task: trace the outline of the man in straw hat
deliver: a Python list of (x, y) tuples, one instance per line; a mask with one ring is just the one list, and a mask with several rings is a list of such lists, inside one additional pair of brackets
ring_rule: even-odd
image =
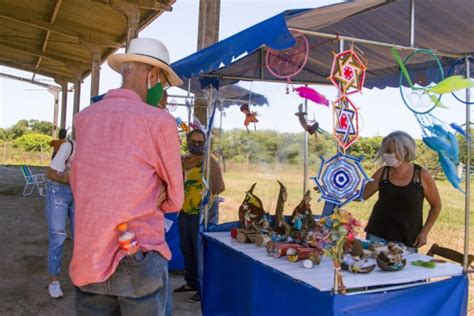
[(183, 183), (178, 135), (174, 118), (165, 111), (154, 108), (160, 102), (165, 87), (181, 85), (181, 81), (170, 67), (168, 50), (159, 40), (145, 38), (131, 40), (127, 53), (113, 55), (108, 59), (109, 67), (122, 74), (123, 83), (121, 88), (108, 91), (102, 100), (78, 113), (74, 119), (76, 138), (76, 150), (71, 177), (71, 183), (76, 204), (74, 249), (70, 270), (71, 279), (76, 287), (76, 315), (164, 315), (169, 313), (170, 299), (167, 268), (171, 253), (165, 240), (164, 213), (179, 211), (183, 202)]

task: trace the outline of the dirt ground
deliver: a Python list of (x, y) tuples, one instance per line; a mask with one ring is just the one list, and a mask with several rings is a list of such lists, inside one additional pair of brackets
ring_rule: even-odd
[[(65, 297), (55, 301), (49, 297), (47, 289), (49, 282), (47, 270), (47, 250), (48, 246), (47, 233), (47, 225), (44, 211), (45, 199), (36, 192), (27, 198), (21, 195), (24, 185), (24, 181), (19, 168), (0, 166), (0, 251), (1, 255), (0, 284), (0, 315), (75, 315), (73, 301), (74, 288), (67, 274), (67, 268), (71, 258), (72, 248), (72, 240), (68, 238), (65, 243), (62, 269), (61, 282)], [(191, 303), (187, 300), (193, 293), (173, 294), (174, 315), (181, 316), (201, 316), (200, 303)], [(170, 274), (171, 288), (175, 288), (182, 284), (183, 276)], [(33, 169), (33, 173), (44, 172), (40, 169)]]

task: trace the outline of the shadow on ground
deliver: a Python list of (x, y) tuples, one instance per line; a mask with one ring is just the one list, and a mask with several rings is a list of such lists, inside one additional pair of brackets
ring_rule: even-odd
[[(72, 255), (72, 241), (68, 238), (65, 243), (62, 269), (61, 282), (65, 297), (56, 301), (49, 297), (47, 290), (49, 279), (47, 272), (47, 227), (44, 209), (45, 199), (39, 196), (36, 190), (31, 196), (24, 197), (21, 195), (24, 185), (24, 180), (18, 168), (0, 166), (0, 228), (0, 250), (2, 254), (0, 274), (0, 315), (74, 315), (73, 295), (74, 289), (67, 274), (67, 269)], [(173, 294), (173, 315), (182, 316), (196, 316), (201, 315), (200, 304), (188, 302), (193, 293)], [(170, 277), (172, 290), (183, 283), (183, 276), (171, 274)], [(44, 169), (34, 168), (33, 172), (44, 172)]]

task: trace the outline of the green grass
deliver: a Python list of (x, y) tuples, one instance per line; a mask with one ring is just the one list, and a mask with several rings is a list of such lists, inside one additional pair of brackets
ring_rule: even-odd
[[(244, 164), (228, 164), (227, 171), (224, 175), (226, 189), (221, 196), (225, 198), (225, 202), (220, 205), (220, 223), (238, 220), (238, 208), (244, 197), (244, 193), (256, 181), (257, 185), (254, 192), (262, 199), (265, 210), (274, 215), (279, 187), (276, 180), (280, 180), (287, 188), (288, 194), (288, 201), (285, 207), (285, 214), (291, 214), (294, 208), (300, 201), (303, 195), (303, 168), (294, 166), (277, 164), (269, 165), (261, 165), (248, 167)], [(440, 192), (443, 207), (440, 215), (428, 237), (428, 244), (420, 248), (420, 253), (426, 253), (433, 243), (459, 251), (464, 253), (464, 221), (465, 217), (464, 204), (464, 195), (455, 189), (446, 181), (437, 180), (437, 185)], [(345, 208), (353, 214), (362, 224), (360, 237), (364, 237), (363, 230), (378, 196), (374, 195), (369, 201), (349, 203)], [(325, 201), (318, 201), (320, 195), (313, 190), (312, 210), (314, 214), (321, 214)], [(474, 213), (470, 219), (469, 253), (474, 254)], [(474, 290), (471, 286), (469, 293), (469, 310), (474, 313)], [(425, 200), (424, 207), (424, 219), (428, 214), (429, 204)], [(316, 168), (310, 168), (310, 176), (316, 175)], [(315, 186), (313, 181), (309, 179), (307, 187), (311, 188)], [(469, 277), (472, 282), (472, 273)], [(471, 196), (471, 204), (474, 198)]]

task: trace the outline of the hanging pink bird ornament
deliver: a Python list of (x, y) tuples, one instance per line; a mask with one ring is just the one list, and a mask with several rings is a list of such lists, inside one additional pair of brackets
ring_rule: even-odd
[(312, 101), (318, 104), (329, 106), (329, 101), (326, 97), (310, 87), (302, 86), (294, 89), (298, 94), (301, 97)]

